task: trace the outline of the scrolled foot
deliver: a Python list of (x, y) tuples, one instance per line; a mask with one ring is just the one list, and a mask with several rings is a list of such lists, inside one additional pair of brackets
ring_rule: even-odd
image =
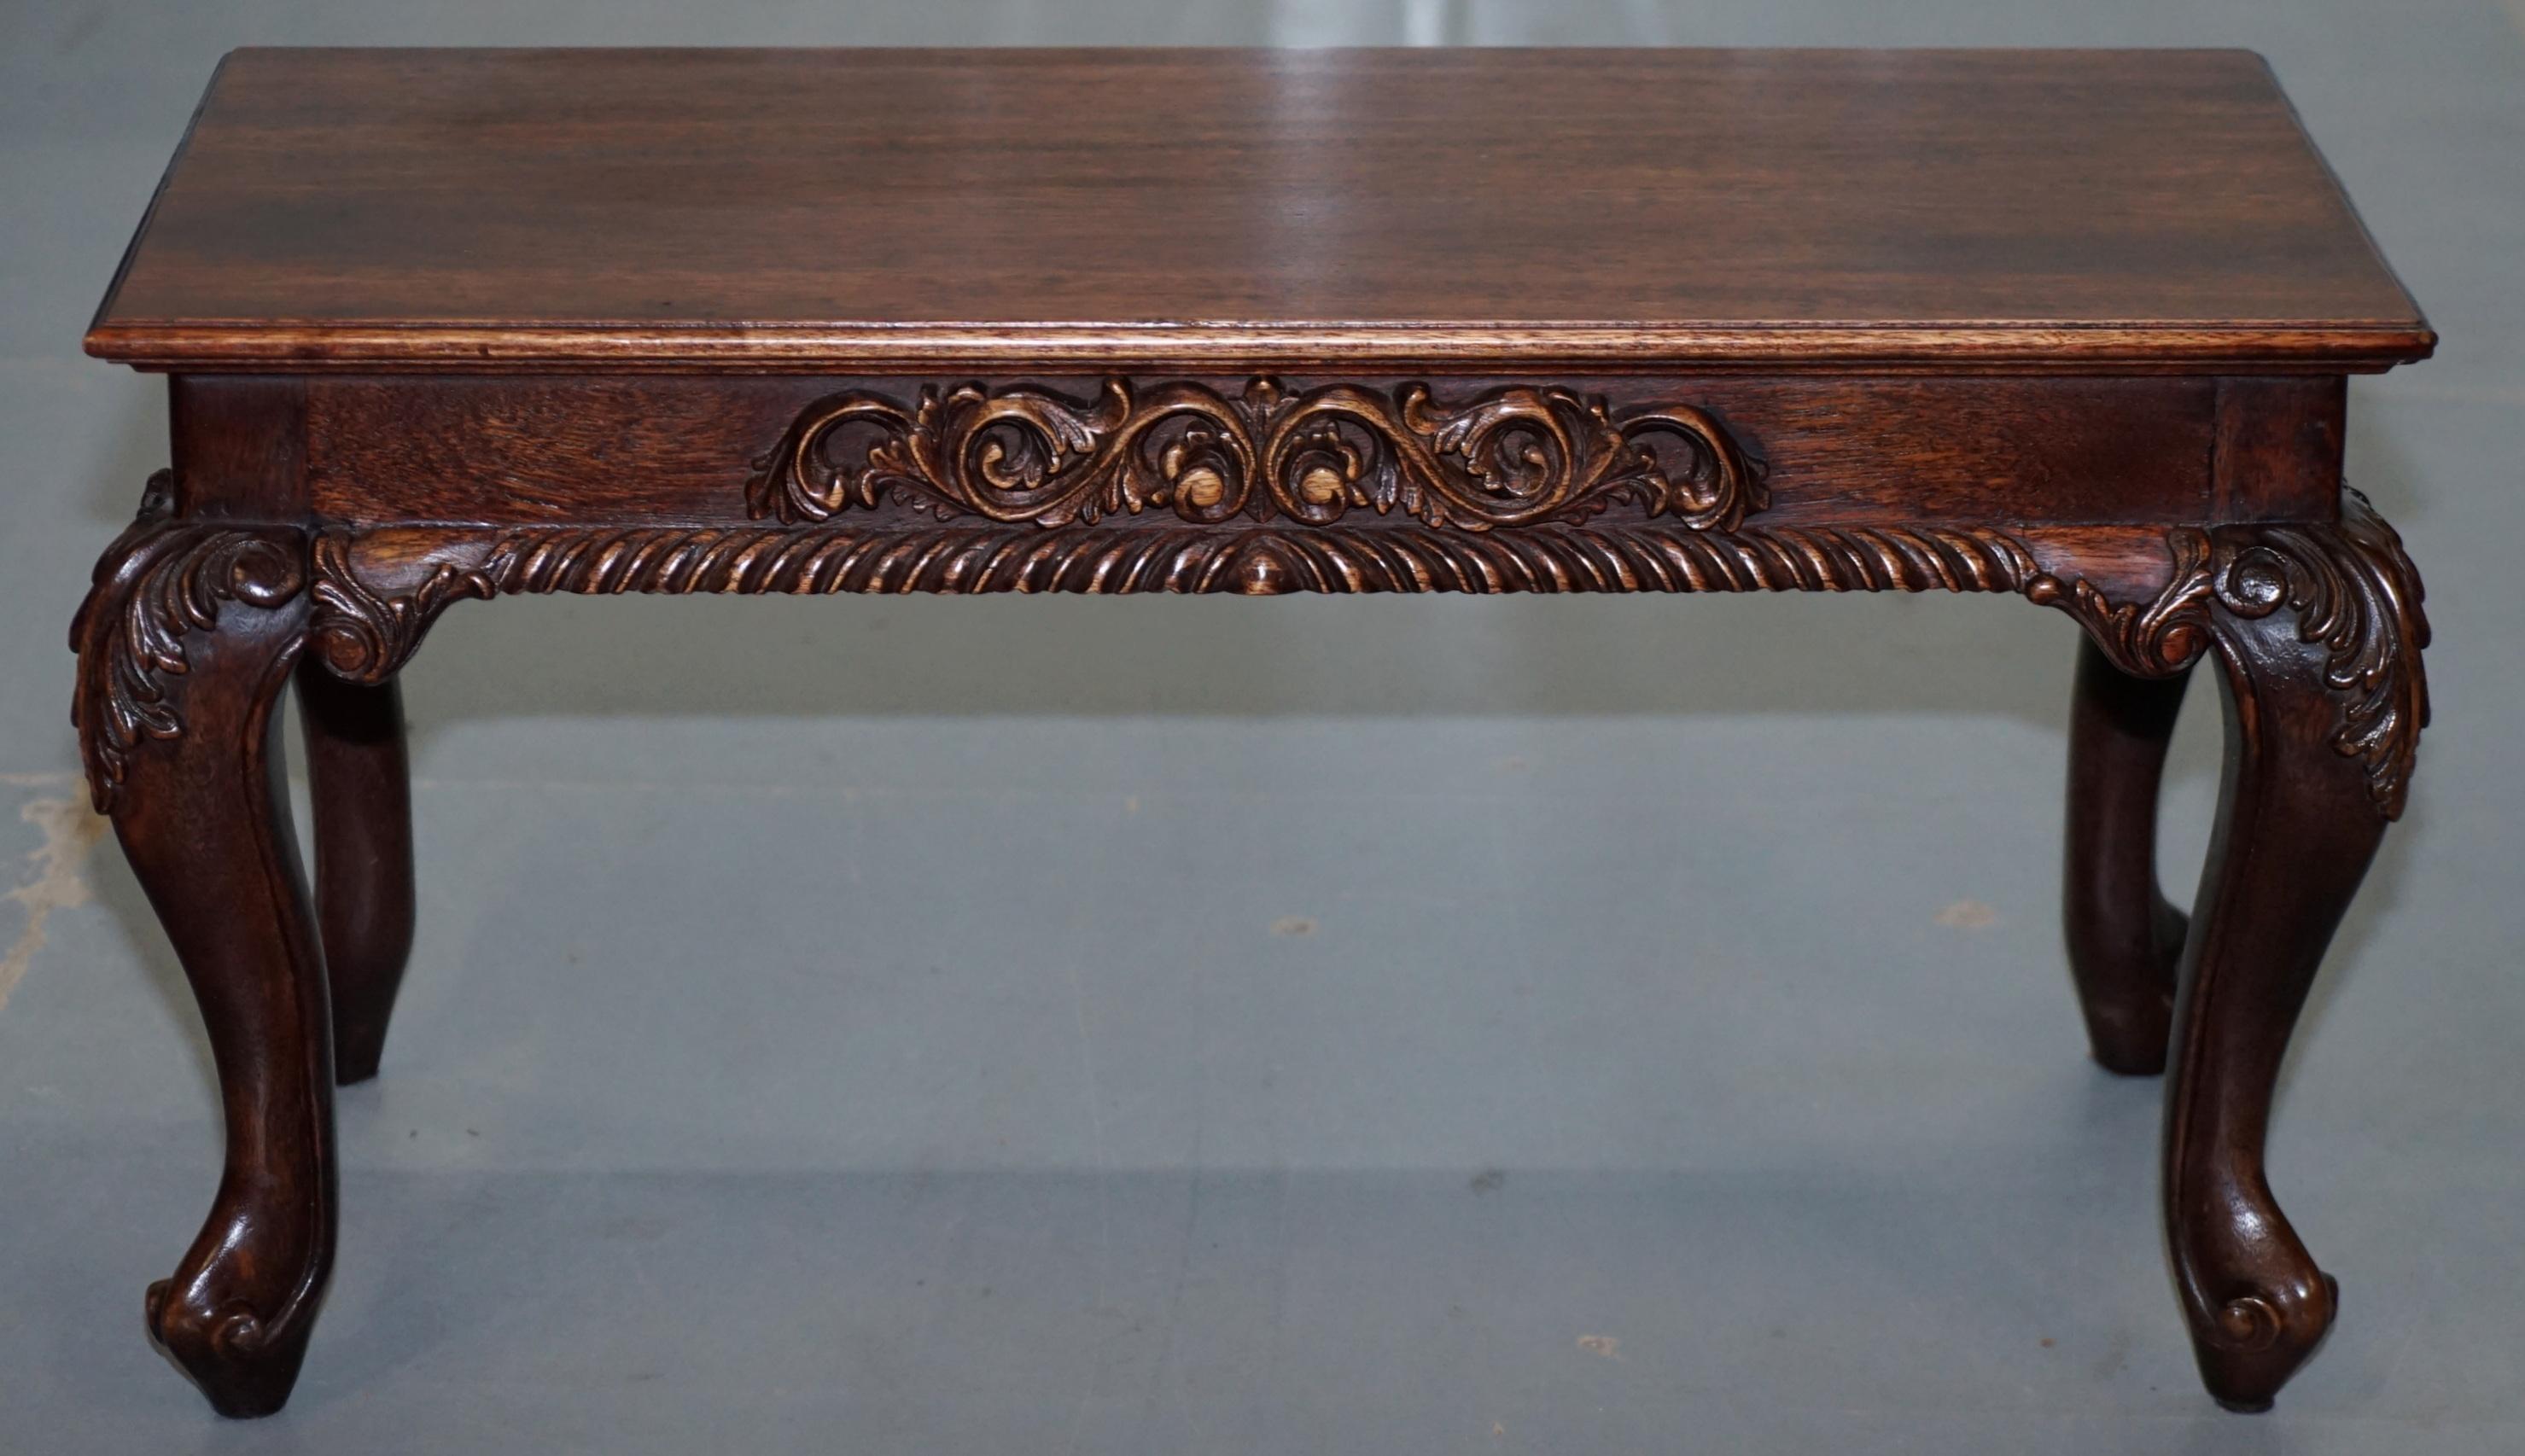
[(2207, 1390), (2230, 1409), (2261, 1410), (2316, 1349), (2335, 1319), (2339, 1289), (2306, 1250), (2270, 1192), (2263, 1154), (2275, 1083), (2291, 1032), (2340, 919), (2357, 890), (2389, 821), (2402, 808), (2427, 702), (2420, 653), (2428, 638), (2418, 579), (2393, 531), (2352, 495), (2337, 525), (2261, 527), (2220, 534), (2194, 609), (2223, 670), (2228, 747), (2219, 812), (2183, 958), (2164, 1144), (2164, 1210), (2176, 1281)]
[(2277, 1391), (2314, 1352), (2331, 1329), (2340, 1306), (2337, 1281), (2309, 1265), (2279, 1284), (2227, 1294), (2214, 1310), (2203, 1311), (2203, 1335), (2195, 1346), (2205, 1387), (2220, 1406), (2233, 1411), (2254, 1414), (2272, 1409)]
[(215, 1271), (207, 1270), (180, 1285), (176, 1279), (155, 1281), (148, 1288), (144, 1302), (149, 1340), (194, 1383), (221, 1415), (245, 1420), (272, 1414), (285, 1405), (301, 1370), (313, 1321), (294, 1317), (295, 1308), (269, 1324), (245, 1298), (223, 1296), (215, 1289)]
[(108, 551), (72, 635), (80, 658), (75, 711), (94, 793), (167, 933), (203, 1015), (220, 1080), (225, 1138), (223, 1175), (209, 1213), (173, 1278), (150, 1288), (146, 1303), (148, 1335), (226, 1416), (260, 1416), (280, 1408), (296, 1380), (334, 1257), (336, 1202), (326, 978), (281, 791), (274, 704), (304, 641), (308, 606), (305, 541), (295, 527), (186, 520), (172, 514), (162, 478), (133, 527)]
[[(2094, 766), (2115, 759), (2090, 802), (2120, 813), (2123, 828), (2086, 835), (2093, 873), (2070, 875), (2072, 954), (2081, 949), (2080, 886), (2090, 887), (2086, 949), (2107, 951), (2080, 972), (2082, 992), (2102, 987), (2105, 1003), (2128, 1004), (2168, 946), (2179, 943), (2163, 1149), (2163, 1209), (2175, 1281), (2208, 1392), (2232, 1409), (2262, 1410), (2321, 1342), (2337, 1312), (2338, 1286), (2313, 1261), (2272, 1196), (2262, 1163), (2275, 1082), (2296, 1021), (2336, 928), (2391, 821), (2402, 811), (2429, 704), (2421, 654), (2429, 639), (2419, 578), (2396, 534), (2355, 492), (2345, 492), (2337, 520), (2177, 529), (2168, 534), (2171, 573), (2154, 603), (2115, 605), (2087, 583), (2038, 578), (2028, 596), (2070, 611), (2087, 627), (2096, 660), (2133, 679), (2171, 678), (2206, 655), (2223, 687), (2227, 748), (2217, 819), (2190, 925), (2179, 936), (2169, 913), (2139, 914), (2152, 896), (2137, 827), (2172, 709), (2170, 698), (2135, 719), (2110, 710), (2151, 702), (2081, 670)], [(2138, 1059), (2156, 1035), (2151, 1023), (2099, 1026), (2099, 1057)]]

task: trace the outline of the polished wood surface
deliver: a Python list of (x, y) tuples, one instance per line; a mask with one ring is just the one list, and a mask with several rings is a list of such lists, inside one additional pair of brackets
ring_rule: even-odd
[(93, 591), (71, 628), (82, 677), (74, 716), (93, 752), (97, 807), (110, 812), (125, 855), (171, 940), (204, 1018), (222, 1090), (225, 1156), (213, 1206), (174, 1274), (146, 1289), (147, 1334), (226, 1416), (256, 1416), (279, 1409), (294, 1384), (329, 1277), (338, 1228), (331, 1050), (324, 959), (299, 862), (283, 775), (278, 702), (301, 647), (310, 603), (304, 556), (289, 531), (178, 518), (163, 471), (149, 486), (137, 519), (100, 561)]
[(415, 928), (415, 887), (409, 771), (399, 684), (363, 685), (345, 681), (303, 656), (296, 675), (316, 848), (314, 887), (329, 994), (336, 1082), (345, 1086), (375, 1077), (393, 1004), (403, 976)]
[(2187, 669), (2162, 679), (2124, 674), (2091, 640), (2081, 642), (2075, 675), (2069, 724), (2069, 783), (2063, 866), (2063, 926), (2068, 954), (2096, 1060), (2109, 1070), (2126, 1075), (2155, 1075), (2165, 1068), (2179, 963), (2188, 933), (2188, 916), (2163, 895), (2156, 871), (2157, 811), (2162, 766), (2191, 672)]
[[(2276, 480), (2237, 482), (2234, 466), (2256, 456), (2217, 447), (2222, 386), (2203, 379), (1780, 379), (1733, 375), (1700, 380), (1635, 376), (1592, 382), (1583, 393), (1620, 417), (1681, 407), (1704, 413), (1759, 461), (1770, 517), (1815, 521), (1891, 513), (1958, 519), (2040, 518), (2094, 522), (2329, 516), (2339, 492), (2303, 488), (2337, 469), (2337, 432), (2293, 435)], [(763, 504), (749, 490), (762, 455), (826, 399), (847, 395), (901, 415), (916, 412), (925, 391), (945, 401), (970, 381), (952, 377), (724, 378), (704, 391), (679, 378), (539, 375), (440, 380), (424, 394), (391, 377), (327, 377), (288, 382), (305, 402), (305, 489), (316, 512), (343, 520), (557, 521), (599, 510), (706, 521), (747, 521)], [(1390, 404), (1416, 383), (1439, 408), (1535, 385), (1534, 379), (1151, 375), (984, 381), (988, 393), (1071, 401), (1065, 416), (1094, 418), (1118, 383), (1142, 413), (1199, 390), (1217, 405), (1240, 409), (1260, 383), (1294, 401), (1348, 391)], [(2287, 381), (2300, 410), (2323, 411), (2338, 391), (2306, 378)], [(1117, 524), (1174, 518), (1170, 492)], [(1343, 513), (1348, 524), (1411, 518), (1368, 507)], [(1303, 500), (1303, 478), (1282, 493)]]
[[(2276, 1204), (2261, 1161), (2274, 1081), (2297, 1011), (2386, 824), (2402, 814), (2429, 707), (2419, 576), (2391, 527), (2342, 478), (2348, 380), (2431, 346), (2256, 60), (2238, 53), (1232, 53), (248, 52), (230, 60), (90, 346), (170, 367), (173, 461), (102, 560), (73, 631), (83, 761), (203, 1006), (226, 1109), (227, 1164), (202, 1233), (146, 1305), (152, 1336), (229, 1414), (276, 1409), (296, 1377), (334, 1254), (333, 1085), (374, 1075), (414, 927), (410, 787), (395, 677), (453, 605), (549, 593), (1983, 592), (2056, 608), (2084, 633), (2071, 723), (2063, 924), (2094, 1054), (2116, 1072), (2168, 1072), (2163, 1218), (2183, 1314), (2209, 1392), (2237, 1408), (2265, 1406), (2330, 1327), (2339, 1293)], [(2217, 832), (2188, 919), (2157, 889), (2153, 855), (2160, 768), (2187, 674), (2211, 662), (2230, 730)], [(280, 801), (273, 704), (294, 672), (306, 726), (318, 869), (311, 898)]]
[(2258, 57), (2238, 51), (244, 51), (227, 58), (87, 343), (100, 356), (158, 366), (943, 368), (1165, 363), (1261, 367), (1566, 364), (1610, 367), (2070, 366), (2367, 370), (2427, 354), (2433, 336), (2371, 244)]

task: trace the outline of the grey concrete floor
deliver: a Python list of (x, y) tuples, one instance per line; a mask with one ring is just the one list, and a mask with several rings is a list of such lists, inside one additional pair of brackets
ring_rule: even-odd
[[(2100, 3), (1560, 0), (1556, 3), (473, 3), (0, 5), (0, 1450), (484, 1451), (2513, 1451), (2523, 1448), (2525, 896), (2517, 894), (2525, 510), (2514, 430), (2525, 402), (2525, 6), (2451, 0)], [(166, 451), (160, 386), (80, 358), (76, 337), (218, 52), (237, 43), (857, 42), (2240, 44), (2264, 50), (2447, 342), (2438, 361), (2352, 389), (2352, 466), (2429, 574), (2438, 713), (2412, 801), (2343, 933), (2286, 1078), (2271, 1149), (2280, 1194), (2347, 1292), (2337, 1335), (2267, 1418), (2224, 1416), (2197, 1389), (2154, 1223), (2156, 1083), (2112, 1080), (2087, 1063), (2054, 925), (2068, 622), (2011, 600), (520, 602), (454, 611), (411, 671), (423, 920), (383, 1079), (341, 1099), (346, 1216), (339, 1275), (294, 1405), (271, 1423), (223, 1425), (143, 1345), (138, 1295), (189, 1240), (217, 1175), (214, 1088), (193, 1008), (141, 895), (79, 800), (61, 633), (88, 567)], [(2171, 878), (2198, 873), (2215, 772), (2216, 713), (2203, 694), (2180, 734), (2164, 843)]]

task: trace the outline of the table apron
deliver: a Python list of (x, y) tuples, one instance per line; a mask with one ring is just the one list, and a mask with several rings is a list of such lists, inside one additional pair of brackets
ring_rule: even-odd
[[(1758, 476), (1760, 503), (1748, 516), (1769, 527), (1912, 522), (2064, 524), (2331, 519), (2337, 510), (2344, 381), (2339, 377), (1770, 377), (1425, 378), (1289, 376), (1020, 376), (1001, 379), (737, 376), (201, 376), (175, 377), (178, 500), (183, 510), (256, 516), (296, 513), (339, 524), (634, 522), (741, 523), (765, 518), (765, 464), (821, 405), (848, 399), (890, 405), (916, 422), (926, 398), (943, 417), (965, 388), (990, 403), (1035, 397), (1079, 425), (1077, 464), (1102, 447), (1140, 446), (1153, 466), (1192, 414), (1160, 420), (1163, 403), (1206, 399), (1244, 411), (1259, 388), (1282, 409), (1328, 393), (1376, 405), (1392, 438), (1352, 427), (1353, 451), (1424, 445), (1449, 466), (1469, 462), (1404, 420), (1413, 394), (1441, 423), (1477, 424), (1481, 404), (1559, 408), (1583, 458), (1591, 409), (1616, 424), (1663, 411), (1696, 411), (1740, 450)], [(896, 489), (833, 518), (874, 527), (938, 520), (940, 502)], [(1613, 522), (1641, 514), (1636, 501), (1588, 502), (1555, 518)], [(1108, 507), (1107, 519), (1147, 525), (1178, 515), (1163, 503)], [(1420, 512), (1393, 506), (1342, 510), (1343, 523), (1361, 527)], [(267, 449), (239, 448), (238, 413), (269, 416)], [(1243, 442), (1259, 458), (1275, 442), (1258, 421)], [(1088, 440), (1116, 419), (1114, 389), (1127, 392), (1123, 429)], [(1358, 419), (1331, 409), (1313, 422), (1336, 431)], [(1002, 447), (1039, 443), (1003, 429)], [(1506, 438), (1510, 458), (1534, 440)]]

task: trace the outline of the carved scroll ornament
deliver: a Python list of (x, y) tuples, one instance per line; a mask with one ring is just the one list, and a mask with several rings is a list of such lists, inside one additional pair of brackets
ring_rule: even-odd
[(2260, 525), (2175, 529), (2167, 534), (2174, 567), (2168, 585), (2146, 607), (2111, 604), (2088, 582), (2042, 576), (2027, 585), (2027, 596), (2076, 616), (2109, 657), (2126, 671), (2145, 676), (2169, 675), (2196, 660), (2219, 635), (2219, 612), (2256, 621), (2284, 608), (2293, 614), (2300, 641), (2325, 649), (2325, 684), (2341, 707), (2332, 743), (2338, 752), (2362, 761), (2371, 797), (2386, 819), (2398, 818), (2405, 804), (2419, 738), (2430, 712), (2421, 650), (2429, 643), (2421, 581), (2398, 535), (2359, 492), (2346, 488), (2338, 525)]
[(1386, 390), (1340, 382), (1289, 395), (1271, 378), (1255, 378), (1234, 401), (1199, 381), (1141, 386), (1116, 376), (1090, 402), (1028, 386), (924, 388), (913, 406), (867, 391), (838, 394), (808, 409), (749, 484), (751, 513), (789, 522), (819, 522), (893, 501), (937, 517), (1055, 527), (1162, 509), (1196, 526), (1246, 518), (1330, 526), (1351, 510), (1401, 511), (1429, 525), (1474, 532), (1545, 522), (1581, 523), (1620, 502), (1698, 530), (1730, 530), (1765, 505), (1759, 461), (1748, 457), (1712, 415), (1685, 405), (1618, 411), (1559, 387), (1507, 385), (1447, 406), (1416, 382)]
[(451, 602), (519, 593), (1138, 593), (1426, 592), (2009, 591), (2069, 612), (2125, 671), (2160, 677), (2186, 668), (2218, 639), (2222, 614), (2254, 620), (2287, 608), (2302, 641), (2325, 647), (2328, 686), (2341, 706), (2335, 748), (2362, 762), (2379, 812), (2400, 815), (2428, 705), (2419, 651), (2428, 642), (2418, 578), (2392, 529), (2352, 491), (2339, 525), (2176, 528), (2165, 536), (2172, 571), (2149, 602), (2116, 604), (2086, 578), (2048, 569), (2023, 539), (1992, 527), (1873, 526), (1704, 529), (1669, 524), (1552, 525), (1480, 533), (1339, 527), (1054, 529), (1028, 524), (875, 530), (841, 527), (525, 527), (458, 533), (415, 528), (423, 567), (409, 587), (370, 586), (346, 532), (316, 541), (314, 648), (337, 674), (376, 682), (400, 667), (432, 618)]
[(172, 519), (162, 471), (133, 525), (108, 550), (72, 632), (80, 659), (75, 714), (94, 800), (107, 808), (139, 746), (181, 734), (187, 636), (216, 629), (230, 604), (271, 610), (309, 591), (308, 648), (342, 677), (380, 682), (404, 664), (436, 615), (455, 601), (523, 593), (1063, 593), (1969, 591), (2013, 592), (2071, 613), (2123, 670), (2154, 677), (2182, 670), (2219, 641), (2228, 621), (2291, 612), (2300, 640), (2324, 649), (2326, 685), (2339, 707), (2335, 750), (2362, 762), (2373, 801), (2388, 819), (2401, 814), (2429, 701), (2419, 652), (2429, 639), (2418, 577), (2395, 533), (2354, 491), (2346, 494), (2340, 523), (2175, 528), (2164, 535), (2172, 569), (2150, 601), (2120, 603), (2009, 531), (1980, 526), (1716, 527), (1670, 521), (1530, 525), (1509, 532), (1337, 524), (1044, 528), (1039, 522), (866, 527), (843, 525), (411, 527), (318, 532), (310, 548), (300, 527)]
[(137, 517), (99, 558), (90, 590), (71, 627), (71, 647), (78, 655), (78, 679), (73, 710), (93, 803), (100, 813), (110, 809), (134, 754), (147, 741), (173, 739), (183, 733), (182, 692), (190, 666), (185, 638), (215, 629), (227, 603), (272, 609), (291, 602), (306, 584), (304, 533), (294, 528), (181, 521), (172, 517), (172, 473), (163, 470), (150, 477)]

